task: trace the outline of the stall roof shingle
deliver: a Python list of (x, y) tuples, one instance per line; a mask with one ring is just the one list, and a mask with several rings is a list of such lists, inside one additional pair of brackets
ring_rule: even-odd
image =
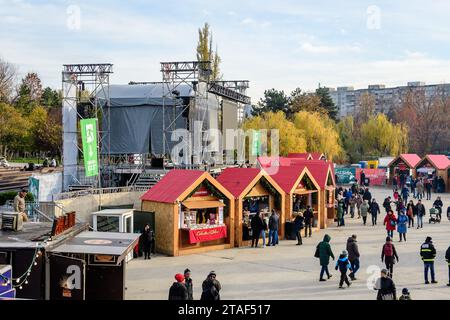
[(261, 170), (254, 168), (226, 168), (220, 175), (216, 180), (230, 192), (234, 197), (238, 198), (242, 193), (256, 177), (260, 174)]

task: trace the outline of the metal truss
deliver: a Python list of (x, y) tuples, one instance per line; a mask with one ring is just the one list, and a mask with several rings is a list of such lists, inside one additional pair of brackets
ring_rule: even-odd
[(251, 104), (251, 98), (245, 95), (230, 88), (221, 85), (217, 82), (214, 82), (210, 83), (208, 91), (210, 92), (218, 95), (235, 101), (240, 103), (247, 104)]

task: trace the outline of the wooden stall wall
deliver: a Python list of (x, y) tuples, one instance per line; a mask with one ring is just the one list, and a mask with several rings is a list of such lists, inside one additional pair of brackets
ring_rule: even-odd
[(156, 252), (166, 254), (171, 256), (175, 255), (174, 248), (178, 248), (178, 240), (175, 235), (174, 231), (176, 226), (174, 218), (174, 208), (178, 209), (175, 204), (165, 203), (159, 203), (147, 201), (143, 201), (142, 206), (142, 211), (155, 212), (155, 222), (158, 227), (155, 235), (156, 243)]

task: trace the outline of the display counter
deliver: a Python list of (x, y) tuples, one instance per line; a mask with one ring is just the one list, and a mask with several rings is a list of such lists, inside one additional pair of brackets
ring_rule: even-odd
[(188, 234), (190, 244), (194, 244), (227, 238), (227, 229), (226, 225), (198, 225), (188, 229), (185, 228), (181, 230)]

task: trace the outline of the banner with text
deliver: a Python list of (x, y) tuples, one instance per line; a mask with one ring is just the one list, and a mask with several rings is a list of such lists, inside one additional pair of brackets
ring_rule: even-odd
[(91, 119), (85, 119), (80, 121), (82, 140), (85, 171), (85, 177), (91, 177), (99, 175), (98, 159), (97, 136), (97, 118)]

